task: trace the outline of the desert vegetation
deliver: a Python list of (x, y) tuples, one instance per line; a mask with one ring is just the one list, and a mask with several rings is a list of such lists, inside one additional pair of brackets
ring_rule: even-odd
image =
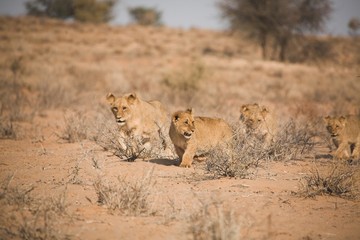
[[(68, 23), (52, 19), (28, 17), (18, 18), (0, 17), (0, 131), (0, 239), (158, 239), (262, 239), (357, 239), (360, 235), (358, 227), (359, 217), (359, 159), (339, 161), (332, 158), (333, 145), (323, 123), (323, 117), (329, 115), (360, 114), (359, 45), (353, 38), (317, 36), (305, 37), (302, 46), (287, 47), (287, 58), (292, 60), (284, 63), (262, 58), (261, 49), (241, 32), (220, 32), (197, 29), (173, 29), (162, 26), (112, 26), (89, 23)], [(109, 91), (120, 95), (134, 91), (145, 100), (158, 100), (165, 105), (169, 113), (192, 107), (198, 116), (221, 117), (233, 126), (234, 143), (230, 147), (232, 151), (214, 148), (203, 162), (194, 161), (191, 169), (180, 168), (176, 153), (164, 153), (160, 142), (154, 144), (151, 150), (145, 152), (140, 139), (122, 139), (106, 99)], [(269, 144), (265, 144), (262, 137), (246, 132), (239, 121), (241, 105), (255, 102), (269, 107), (277, 116), (280, 130)]]

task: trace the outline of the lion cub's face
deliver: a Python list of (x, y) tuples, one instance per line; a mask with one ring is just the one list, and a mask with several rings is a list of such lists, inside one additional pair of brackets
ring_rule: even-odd
[(131, 109), (138, 99), (134, 93), (128, 94), (122, 97), (118, 98), (117, 98), (111, 93), (110, 92), (107, 96), (107, 100), (111, 106), (111, 110), (115, 117), (116, 121), (120, 127), (125, 125), (127, 120), (131, 117)]
[(326, 124), (326, 128), (333, 138), (341, 134), (342, 130), (345, 128), (346, 122), (346, 118), (342, 116), (340, 117), (332, 117), (328, 116), (324, 118), (324, 120)]
[(179, 111), (174, 113), (172, 117), (172, 123), (176, 128), (177, 132), (182, 135), (185, 139), (190, 139), (192, 136), (195, 130), (195, 125), (192, 109), (188, 109), (185, 111)]
[(265, 118), (269, 112), (266, 107), (261, 107), (257, 104), (256, 103), (254, 104), (247, 104), (242, 106), (240, 110), (241, 116), (240, 114), (240, 119), (246, 126), (249, 129), (255, 130), (256, 129), (261, 125), (262, 125), (265, 120)]

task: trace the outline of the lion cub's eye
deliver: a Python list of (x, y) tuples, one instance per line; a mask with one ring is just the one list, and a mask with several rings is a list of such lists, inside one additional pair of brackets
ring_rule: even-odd
[(189, 124), (188, 119), (187, 121), (186, 119), (185, 124)]
[(127, 111), (127, 107), (124, 106), (124, 107), (121, 108), (125, 111), (126, 109)]
[(193, 124), (196, 122), (192, 121), (192, 125)]
[(118, 112), (118, 108), (117, 107), (113, 107), (112, 110), (114, 112)]

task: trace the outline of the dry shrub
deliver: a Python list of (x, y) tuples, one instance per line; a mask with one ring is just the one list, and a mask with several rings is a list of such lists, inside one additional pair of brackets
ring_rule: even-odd
[(360, 178), (359, 171), (359, 165), (350, 165), (342, 163), (337, 163), (321, 171), (320, 171), (316, 166), (310, 170), (310, 173), (302, 179), (300, 188), (297, 193), (299, 196), (310, 197), (314, 197), (318, 195), (325, 195), (338, 196), (343, 198), (347, 198), (354, 199), (359, 197)]
[(1, 118), (0, 119), (0, 139), (16, 139), (17, 137), (16, 130), (14, 128), (12, 121), (7, 121)]
[(220, 240), (240, 239), (240, 232), (239, 225), (232, 211), (225, 210), (223, 206), (217, 203), (207, 204), (202, 203), (201, 208), (196, 212), (190, 215), (188, 232), (191, 234), (192, 239), (197, 240), (205, 240), (209, 239)]
[[(200, 89), (202, 81), (206, 76), (208, 72), (207, 68), (201, 61), (197, 60), (192, 60), (190, 63), (181, 65), (181, 66), (164, 75), (162, 80), (162, 84), (172, 92), (170, 93), (176, 92), (175, 100), (176, 102), (181, 100), (183, 103), (184, 99), (190, 101), (194, 96), (196, 92)], [(170, 99), (175, 98), (172, 93)], [(185, 104), (190, 104), (188, 102)]]
[(53, 198), (48, 198), (42, 199), (33, 197), (29, 195), (34, 188), (22, 189), (18, 187), (11, 187), (10, 184), (13, 176), (6, 179), (3, 183), (0, 190), (0, 209), (1, 213), (0, 220), (0, 239), (68, 239), (70, 236), (63, 233), (59, 226), (66, 223), (70, 217), (67, 213), (67, 206), (65, 196), (65, 191), (57, 197)]
[(144, 141), (140, 138), (122, 135), (119, 130), (118, 126), (114, 123), (113, 119), (108, 119), (103, 115), (99, 115), (96, 121), (97, 124), (92, 128), (91, 139), (99, 145), (106, 151), (110, 151), (116, 156), (122, 159), (129, 161), (133, 161), (139, 158), (147, 159), (163, 157), (164, 153), (163, 148), (163, 144), (166, 140), (166, 136), (160, 136), (160, 140), (155, 140), (151, 142), (151, 148), (147, 149), (144, 145)]
[(88, 126), (86, 123), (86, 119), (83, 113), (76, 111), (74, 112), (69, 112), (64, 115), (65, 127), (62, 132), (61, 134), (57, 134), (57, 136), (61, 139), (66, 141), (70, 143), (78, 142), (87, 138), (88, 134)]
[(268, 156), (268, 152), (264, 145), (263, 141), (255, 136), (244, 134), (246, 135), (239, 134), (239, 130), (235, 130), (235, 135), (233, 143), (233, 146), (229, 146), (228, 148), (222, 148), (218, 147), (214, 149), (209, 153), (209, 157), (206, 162), (206, 170), (213, 174), (214, 178), (221, 177), (219, 176), (231, 177), (246, 178), (253, 174), (255, 168), (259, 165), (260, 161), (264, 159)]
[(65, 107), (70, 105), (71, 102), (73, 102), (74, 98), (73, 99), (74, 94), (70, 94), (73, 92), (71, 90), (67, 88), (63, 85), (57, 82), (56, 82), (48, 80), (46, 81), (42, 81), (35, 86), (36, 96), (37, 96), (35, 101), (36, 101), (35, 105), (38, 110), (45, 110), (53, 108)]
[(22, 208), (23, 207), (30, 204), (33, 200), (30, 196), (31, 191), (33, 191), (35, 187), (30, 187), (26, 189), (25, 188), (11, 187), (10, 184), (14, 177), (14, 174), (10, 176), (7, 176), (3, 181), (2, 179), (2, 183), (0, 187), (0, 201), (8, 205), (15, 205)]
[(289, 160), (298, 158), (303, 157), (307, 154), (311, 153), (315, 145), (315, 141), (314, 138), (318, 135), (312, 124), (308, 123), (301, 123), (290, 120), (279, 128), (281, 129), (275, 139), (268, 148), (269, 155), (269, 159), (274, 160)]
[(146, 215), (153, 214), (150, 208), (148, 199), (150, 194), (154, 187), (155, 183), (152, 179), (153, 169), (144, 174), (145, 175), (139, 179), (130, 181), (126, 179), (126, 177), (117, 177), (118, 183), (116, 184), (110, 184), (104, 182), (103, 178), (99, 178), (95, 183), (94, 181), (94, 187), (98, 198), (97, 202), (101, 205), (105, 205), (111, 213), (118, 211), (123, 214), (128, 215), (136, 216), (141, 215)]
[(269, 145), (265, 142), (263, 137), (255, 134), (247, 133), (243, 130), (241, 126), (234, 126), (233, 131), (234, 139), (232, 145), (227, 148), (215, 148), (209, 153), (209, 157), (206, 163), (206, 168), (215, 178), (222, 176), (230, 177), (247, 178), (254, 174), (258, 166), (263, 162), (273, 160), (275, 161), (295, 159), (301, 157), (311, 152), (315, 144), (314, 139), (316, 133), (311, 125), (305, 124), (302, 125), (292, 120), (281, 127), (281, 131), (275, 136), (273, 141)]
[(312, 38), (302, 38), (298, 43), (297, 48), (290, 48), (293, 50), (289, 52), (289, 60), (292, 62), (326, 62), (330, 60), (334, 55), (334, 48), (333, 43), (328, 39)]

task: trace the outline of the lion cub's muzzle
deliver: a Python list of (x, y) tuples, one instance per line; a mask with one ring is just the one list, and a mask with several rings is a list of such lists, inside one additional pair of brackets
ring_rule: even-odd
[(193, 131), (189, 132), (184, 132), (184, 134), (183, 134), (186, 139), (190, 139), (193, 133)]
[(117, 124), (122, 126), (123, 125), (126, 123), (126, 120), (120, 118), (116, 118), (116, 120)]

